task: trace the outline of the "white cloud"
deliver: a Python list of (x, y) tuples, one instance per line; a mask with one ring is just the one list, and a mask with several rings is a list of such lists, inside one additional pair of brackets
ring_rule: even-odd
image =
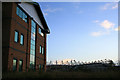
[(43, 11), (47, 12), (51, 12), (62, 11), (62, 8), (48, 8)]
[(106, 35), (110, 34), (111, 31), (118, 31), (118, 28), (114, 28), (115, 24), (114, 23), (109, 21), (110, 20), (105, 20), (101, 22), (99, 20), (95, 20), (94, 23), (96, 23), (100, 25), (100, 27), (103, 27), (105, 29), (103, 31), (99, 31), (93, 32), (89, 35), (97, 37), (98, 36)]
[(104, 21), (100, 23), (101, 27), (106, 28), (104, 29), (109, 29), (114, 27), (115, 24), (107, 20), (104, 20)]
[(91, 36), (96, 36), (94, 37), (101, 36), (103, 33), (101, 31), (97, 31), (99, 32), (93, 32), (92, 31)]
[(112, 6), (112, 9), (117, 9), (118, 8), (118, 4), (114, 4), (116, 5)]
[(100, 20), (96, 20), (92, 22), (97, 23), (100, 22), (98, 21)]
[(111, 3), (107, 3), (103, 6), (101, 8), (102, 10), (106, 10), (111, 9), (111, 10), (119, 8), (118, 7), (118, 3), (113, 2)]
[(99, 31), (97, 32), (92, 32), (91, 35), (92, 36), (96, 37), (104, 35), (107, 35), (111, 32), (109, 31)]
[(43, 12), (44, 16), (48, 16), (49, 13), (53, 13), (58, 11), (62, 11), (62, 8), (46, 8), (48, 9), (44, 9)]
[(102, 8), (102, 10), (107, 10), (111, 4), (109, 3), (105, 4)]

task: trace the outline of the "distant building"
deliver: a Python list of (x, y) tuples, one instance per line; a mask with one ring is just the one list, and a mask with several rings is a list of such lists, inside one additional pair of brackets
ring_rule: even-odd
[(50, 32), (45, 20), (43, 16), (42, 12), (38, 3), (34, 2), (3, 2), (2, 5), (2, 68), (3, 72), (6, 71), (20, 71), (37, 70), (35, 71), (42, 70), (46, 70), (46, 43), (47, 34), (51, 33)]

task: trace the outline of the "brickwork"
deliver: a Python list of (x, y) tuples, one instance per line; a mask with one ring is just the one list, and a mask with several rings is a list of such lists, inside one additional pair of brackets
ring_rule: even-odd
[[(2, 37), (3, 43), (2, 41), (3, 45), (2, 47), (3, 51), (3, 55), (2, 58), (4, 64), (3, 67), (4, 68), (3, 71), (12, 71), (13, 67), (13, 58), (17, 59), (17, 71), (19, 71), (19, 60), (23, 59), (23, 70), (21, 71), (28, 71), (28, 70), (30, 67), (30, 47), (31, 41), (30, 43), (31, 35), (31, 20), (32, 20), (30, 16), (28, 16), (28, 23), (27, 23), (21, 18), (16, 14), (16, 11), (17, 3), (3, 3), (3, 15), (4, 13), (2, 20), (3, 18), (3, 33), (2, 31), (3, 35), (2, 34), (3, 38)], [(36, 70), (39, 70), (39, 64), (46, 65), (45, 63), (46, 63), (46, 35), (42, 36), (38, 33), (39, 24), (38, 26), (37, 24), (36, 39), (36, 47), (35, 62), (35, 66)], [(15, 42), (14, 39), (15, 35), (15, 31), (16, 29), (19, 33), (19, 38), (18, 42)], [(24, 36), (24, 45), (20, 45), (20, 35), (23, 34)], [(40, 45), (44, 47), (44, 54), (40, 54)]]

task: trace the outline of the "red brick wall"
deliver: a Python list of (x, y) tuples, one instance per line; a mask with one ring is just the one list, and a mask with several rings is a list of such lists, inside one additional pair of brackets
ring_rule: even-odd
[(39, 64), (44, 65), (44, 55), (40, 53), (40, 44), (43, 48), (44, 46), (44, 36), (40, 36), (42, 35), (38, 33), (40, 32), (38, 30), (39, 30), (39, 26), (37, 25), (37, 34), (36, 38), (37, 36), (36, 43), (36, 67), (37, 71), (39, 68)]
[[(6, 17), (8, 18), (4, 18), (3, 23), (3, 31), (7, 31), (5, 32), (3, 32), (3, 36), (6, 36), (3, 39), (3, 46), (6, 46), (6, 48), (3, 48), (3, 52), (4, 56), (3, 57), (3, 61), (5, 62), (4, 66), (7, 66), (4, 68), (7, 68), (12, 71), (13, 63), (13, 58), (16, 58), (19, 63), (19, 60), (22, 59), (23, 61), (23, 71), (25, 71), (26, 69), (26, 65), (27, 63), (27, 70), (28, 70), (30, 66), (30, 49), (31, 33), (31, 19), (32, 18), (28, 17), (28, 22), (30, 23), (25, 23), (25, 21), (23, 21), (18, 15), (17, 17), (16, 10), (17, 4), (15, 3), (5, 3), (3, 11), (4, 17)], [(46, 50), (46, 48), (45, 49), (46, 45), (44, 43), (46, 36), (42, 36), (38, 33), (38, 29), (39, 27), (37, 24), (36, 43), (36, 60), (35, 58), (36, 63), (36, 67), (37, 71), (39, 68), (39, 64), (45, 65), (46, 61), (46, 51), (45, 52), (45, 54), (43, 55), (38, 52), (40, 52), (39, 49), (40, 45), (43, 45), (41, 46), (45, 48), (43, 49)], [(17, 44), (14, 40), (15, 29), (16, 30), (19, 32), (19, 40)], [(21, 32), (24, 36), (24, 45), (20, 45), (20, 36)], [(18, 62), (17, 65), (17, 72), (19, 69), (19, 64)], [(26, 63), (26, 58), (27, 58), (27, 62)], [(27, 52), (27, 56), (26, 54)]]
[[(15, 3), (13, 3), (12, 8), (12, 17), (11, 22), (10, 37), (10, 46), (9, 44), (10, 48), (9, 52), (8, 65), (8, 69), (11, 69), (11, 71), (13, 66), (12, 60), (13, 62), (13, 58), (16, 58), (18, 62), (17, 65), (17, 72), (19, 68), (19, 66), (18, 68), (19, 64), (19, 60), (22, 59), (23, 61), (23, 71), (25, 71), (26, 65), (26, 52), (27, 38), (27, 32), (28, 24), (23, 21), (22, 18), (21, 19), (18, 15), (17, 17), (16, 10), (17, 4)], [(14, 41), (14, 35), (15, 37), (14, 33), (15, 35), (15, 31), (16, 29), (19, 33), (19, 39), (17, 43)], [(24, 36), (24, 45), (20, 45), (20, 38), (21, 32)]]

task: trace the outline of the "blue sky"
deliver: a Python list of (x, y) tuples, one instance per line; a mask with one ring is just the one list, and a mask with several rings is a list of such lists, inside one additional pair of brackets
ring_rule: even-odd
[(105, 59), (111, 59), (115, 61), (117, 60), (118, 56), (118, 7), (117, 3), (109, 2), (39, 2), (40, 5), (45, 18), (48, 25), (50, 29), (50, 33), (47, 38), (47, 61), (53, 60), (52, 61), (58, 60), (73, 59), (74, 59), (78, 61), (91, 61)]

